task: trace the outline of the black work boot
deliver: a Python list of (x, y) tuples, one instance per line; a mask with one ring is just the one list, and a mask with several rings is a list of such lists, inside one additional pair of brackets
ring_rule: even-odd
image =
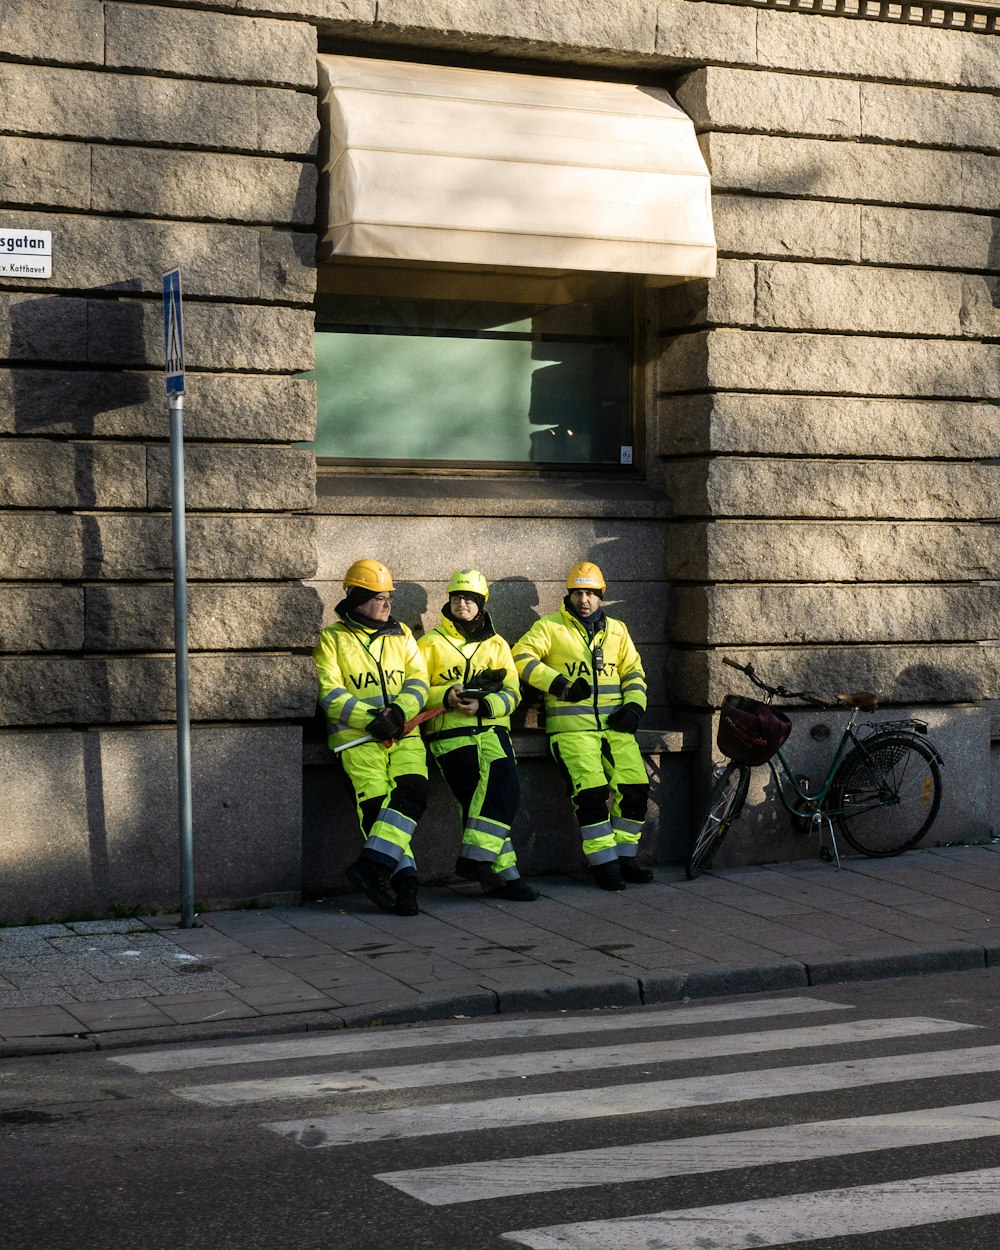
[(455, 865), (455, 874), (466, 880), (478, 882), (486, 888), (492, 883), (494, 875), (493, 870), (493, 863), (474, 859), (466, 856), (459, 856)]
[(633, 857), (622, 857), (618, 860), (622, 877), (627, 884), (649, 884), (655, 879), (652, 871), (639, 866)]
[(396, 909), (396, 900), (390, 885), (390, 870), (374, 859), (362, 855), (353, 863), (347, 867), (345, 875), (350, 883), (357, 889), (361, 890), (376, 905), (390, 912)]
[(396, 894), (394, 909), (396, 914), (402, 916), (414, 916), (419, 914), (417, 899), (418, 884), (416, 876), (408, 875), (397, 879), (394, 883)]
[(597, 885), (604, 890), (613, 891), (626, 889), (626, 883), (623, 877), (619, 861), (615, 859), (610, 861), (591, 866), (591, 871)]
[(526, 883), (523, 879), (518, 877), (498, 884), (487, 890), (488, 896), (493, 898), (514, 901), (535, 901), (539, 896), (539, 892)]

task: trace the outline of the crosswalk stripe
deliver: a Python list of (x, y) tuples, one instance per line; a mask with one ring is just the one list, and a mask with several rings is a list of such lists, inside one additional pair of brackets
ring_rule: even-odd
[(871, 1185), (789, 1195), (783, 1197), (657, 1213), (619, 1219), (568, 1224), (504, 1233), (502, 1238), (534, 1250), (660, 1250), (668, 1245), (671, 1250), (746, 1250), (939, 1223), (1000, 1213), (1000, 1167)]
[(911, 1080), (941, 1079), (959, 1075), (1000, 1071), (1000, 1046), (986, 1046), (761, 1070), (639, 1083), (592, 1089), (490, 1099), (271, 1122), (264, 1126), (308, 1149), (470, 1131), (674, 1110), (683, 1108), (830, 1091)]
[(742, 1168), (1000, 1135), (1000, 1100), (898, 1113), (795, 1124), (763, 1129), (585, 1150), (380, 1173), (376, 1178), (430, 1205), (436, 1206), (599, 1185), (623, 1183)]
[(466, 1083), (484, 1080), (513, 1079), (541, 1074), (570, 1072), (766, 1052), (797, 1048), (876, 1041), (900, 1037), (947, 1032), (978, 1027), (951, 1021), (916, 1017), (854, 1021), (834, 1024), (715, 1037), (664, 1039), (647, 1043), (534, 1052), (515, 1055), (464, 1057), (441, 1062), (385, 1067), (367, 1071), (348, 1071), (181, 1087), (171, 1091), (180, 1098), (208, 1105), (233, 1105), (259, 1101)]
[(466, 1044), (482, 1041), (530, 1038), (610, 1031), (617, 1033), (632, 1029), (651, 1029), (708, 1023), (723, 1023), (776, 1015), (788, 1015), (856, 1009), (849, 1005), (800, 995), (785, 999), (772, 998), (740, 1003), (695, 1005), (582, 1018), (572, 1017), (532, 1020), (485, 1021), (470, 1025), (452, 1024), (410, 1028), (395, 1032), (369, 1030), (319, 1034), (311, 1037), (235, 1044), (216, 1047), (178, 1047), (137, 1054), (108, 1056), (112, 1061), (140, 1072), (179, 1071), (193, 1068), (289, 1060), (453, 1044)]

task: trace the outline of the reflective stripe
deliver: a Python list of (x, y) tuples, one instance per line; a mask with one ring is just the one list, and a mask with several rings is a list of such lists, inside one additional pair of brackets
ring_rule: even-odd
[(592, 850), (587, 850), (587, 844), (585, 841), (584, 846), (584, 852), (589, 864), (596, 865), (617, 860), (618, 856), (618, 850), (616, 846), (602, 847)]
[(420, 679), (411, 678), (403, 682), (402, 691), (421, 691), (426, 695), (429, 689), (428, 685)]
[(496, 838), (505, 838), (510, 828), (499, 822), (477, 817), (470, 817), (466, 823), (466, 828), (491, 835)]
[(489, 863), (494, 862), (497, 856), (496, 852), (487, 848), (474, 843), (467, 843), (463, 841), (462, 848), (462, 856), (469, 859)]
[(515, 705), (515, 698), (509, 691), (498, 691), (490, 695), (489, 698), (496, 698), (500, 700), (502, 705), (502, 714), (509, 715)]
[(341, 709), (340, 716), (341, 721), (349, 723), (349, 719), (353, 712), (362, 702), (358, 698), (351, 696)]
[(525, 666), (521, 673), (521, 677), (523, 681), (527, 681), (534, 670), (541, 665), (541, 661), (533, 657)]
[(365, 842), (364, 846), (366, 850), (373, 850), (389, 858), (398, 865), (403, 859), (405, 854), (401, 846), (372, 834)]
[(633, 690), (645, 691), (647, 686), (645, 679), (635, 675), (622, 682), (622, 692)]
[(632, 859), (637, 856), (638, 848), (638, 843), (619, 843), (617, 847), (617, 851), (619, 859)]
[(581, 826), (582, 848), (585, 856), (590, 864), (598, 864), (611, 861), (617, 858), (618, 851), (614, 839), (614, 834), (609, 821), (587, 826)]
[(560, 716), (574, 716), (585, 715), (593, 717), (594, 713), (592, 705), (587, 704), (580, 706), (571, 706), (559, 707), (547, 709), (546, 714), (547, 718), (552, 718)]
[(356, 726), (351, 725), (350, 718), (355, 708), (360, 707), (374, 711), (384, 706), (384, 701), (381, 695), (363, 699), (352, 697), (340, 709), (338, 720), (332, 727), (335, 731), (339, 727), (356, 729)]
[(348, 721), (350, 716), (361, 701), (357, 697), (350, 696), (341, 709), (339, 719), (343, 722)]
[(342, 690), (333, 690), (322, 698), (320, 701), (320, 705), (324, 710), (328, 710), (329, 704), (335, 699), (348, 692)]
[(621, 817), (612, 817), (612, 827), (617, 832), (621, 832), (635, 834), (641, 833), (645, 823)]
[(506, 838), (500, 851), (500, 854), (512, 854), (514, 849), (510, 840)]
[(408, 835), (412, 834), (416, 827), (416, 821), (390, 808), (384, 808), (380, 813), (376, 822), (395, 828)]
[(497, 882), (504, 883), (511, 881), (520, 879), (520, 874), (514, 866), (502, 869), (494, 872), (494, 878)]

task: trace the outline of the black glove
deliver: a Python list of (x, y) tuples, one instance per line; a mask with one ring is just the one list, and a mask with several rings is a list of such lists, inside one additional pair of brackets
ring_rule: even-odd
[(502, 688), (507, 674), (506, 669), (482, 669), (470, 675), (467, 686), (484, 694), (498, 693)]
[(560, 684), (554, 683), (549, 691), (561, 700), (575, 703), (587, 700), (592, 695), (592, 685), (582, 676), (577, 678), (570, 684), (565, 677), (560, 677)]
[(623, 705), (610, 714), (607, 722), (608, 728), (618, 732), (634, 734), (638, 728), (642, 713), (638, 706), (633, 703)]
[(393, 703), (375, 713), (369, 723), (366, 730), (376, 741), (384, 742), (400, 737), (405, 725), (405, 717), (402, 711)]

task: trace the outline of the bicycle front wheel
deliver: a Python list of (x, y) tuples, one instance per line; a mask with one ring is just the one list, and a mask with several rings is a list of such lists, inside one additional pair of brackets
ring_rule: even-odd
[(731, 762), (714, 784), (705, 818), (694, 840), (686, 866), (686, 876), (692, 880), (710, 867), (731, 823), (739, 814), (745, 800), (751, 768)]
[(890, 734), (875, 734), (850, 752), (839, 768), (833, 783), (828, 809), (849, 843), (858, 851), (872, 857), (893, 856), (913, 847), (924, 837), (936, 817), (941, 802), (941, 776), (935, 752), (920, 739)]

